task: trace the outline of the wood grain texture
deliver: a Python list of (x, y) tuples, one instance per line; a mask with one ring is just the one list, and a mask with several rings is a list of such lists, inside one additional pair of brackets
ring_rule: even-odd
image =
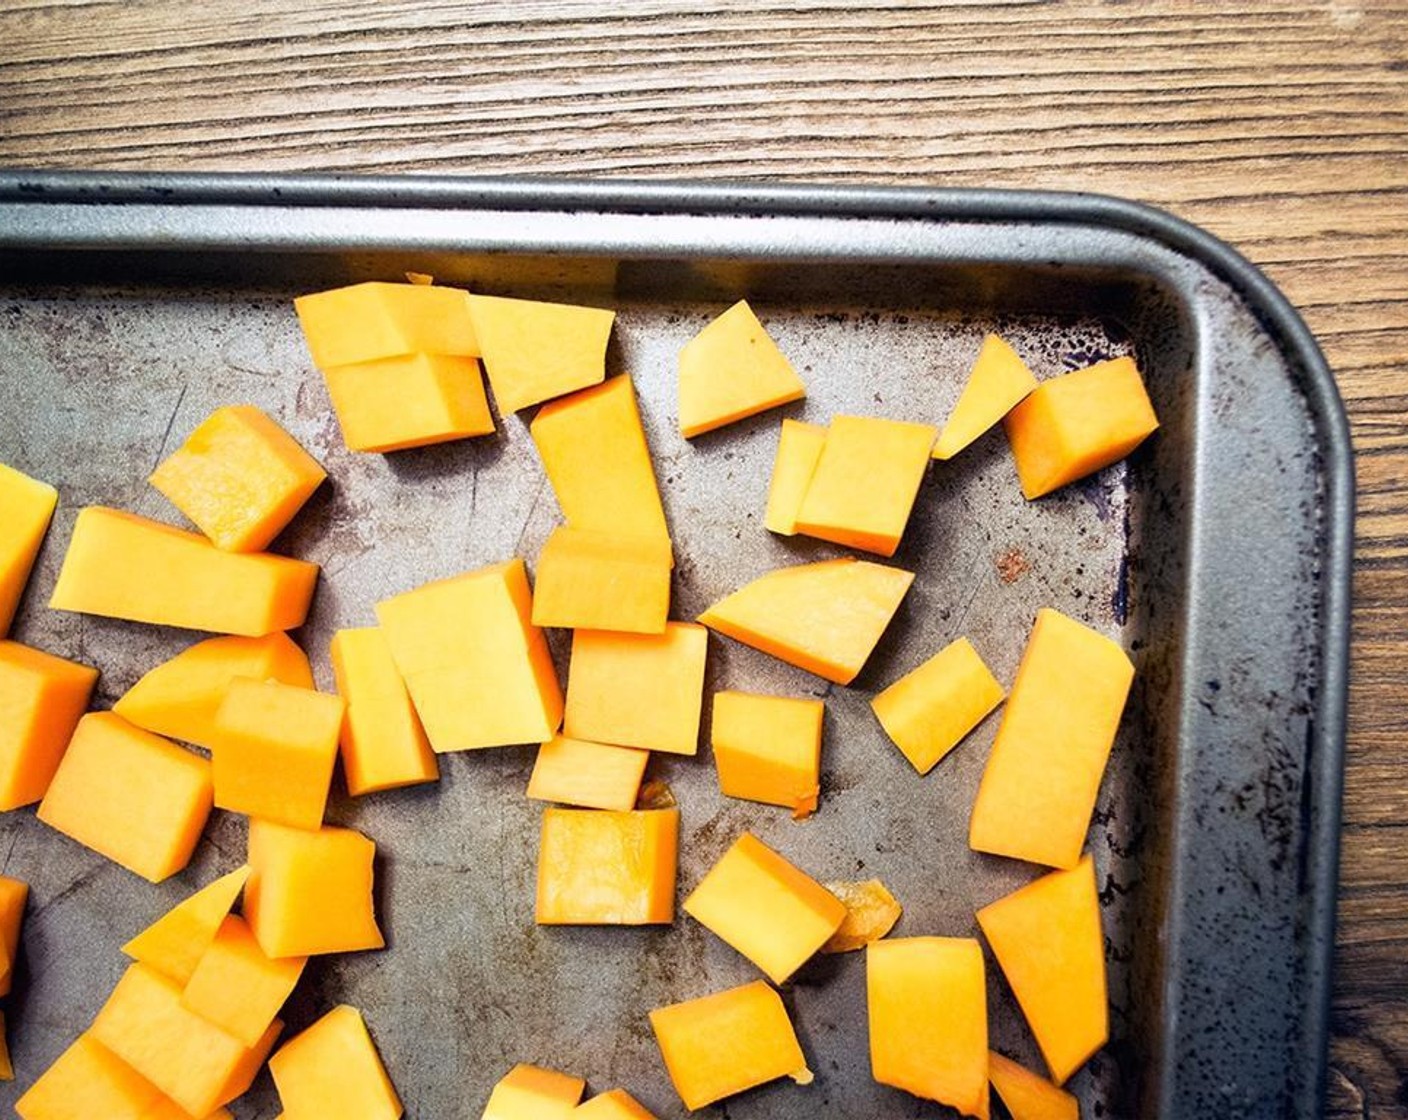
[(9, 0), (0, 7), (0, 164), (79, 168), (456, 172), (835, 181), (1082, 189), (1124, 195), (1167, 207), (1235, 243), (1286, 291), (1322, 342), (1349, 408), (1358, 455), (1359, 508), (1353, 676), (1332, 1081), (1333, 1116), (1408, 1117), (1408, 486), (1408, 4), (1367, 0), (1093, 3), (806, 0), (450, 2), (446, 0), (333, 0), (317, 5), (261, 0), (219, 4)]

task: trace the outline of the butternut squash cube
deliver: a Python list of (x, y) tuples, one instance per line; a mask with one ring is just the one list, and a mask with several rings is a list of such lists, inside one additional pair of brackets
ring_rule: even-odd
[(785, 418), (781, 424), (778, 446), (771, 475), (764, 522), (766, 529), (781, 535), (791, 536), (797, 532), (796, 521), (825, 444), (827, 431), (824, 426)]
[(782, 1077), (789, 1077), (802, 1086), (814, 1080), (780, 996), (762, 980), (651, 1011), (649, 1016), (667, 1071), (686, 1108), (691, 1111)]
[(181, 1005), (232, 1035), (247, 1047), (255, 1046), (275, 1020), (278, 1012), (293, 991), (304, 970), (307, 957), (269, 958), (263, 953), (244, 919), (231, 913), (224, 920), (215, 938), (201, 957), (181, 994)]
[(565, 1120), (572, 1115), (585, 1089), (584, 1079), (527, 1064), (518, 1064), (495, 1085), (480, 1120)]
[(47, 790), (77, 724), (86, 709), (98, 676), (98, 670), (7, 640), (0, 640), (0, 811), (6, 811), (41, 800)]
[(523, 560), (515, 560), (426, 585), (377, 604), (377, 617), (434, 751), (438, 753), (546, 741), (557, 731), (562, 719), (562, 694), (544, 635), (531, 621), (532, 596)]
[(627, 811), (635, 806), (649, 755), (647, 751), (574, 739), (559, 735), (540, 746), (527, 790), (528, 798), (594, 809)]
[(457, 288), (405, 283), (367, 282), (295, 298), (295, 309), (315, 366), (324, 369), (421, 352), (468, 357), (478, 357), (479, 349), (469, 311), (467, 292)]
[(831, 422), (816, 467), (794, 522), (797, 532), (890, 557), (898, 548), (926, 471), (937, 432), (933, 426), (876, 418), (837, 415)]
[(888, 934), (902, 915), (902, 906), (878, 878), (862, 881), (836, 881), (824, 883), (825, 888), (842, 902), (846, 910), (846, 915), (838, 929), (820, 949), (825, 953), (838, 953), (858, 950)]
[(968, 640), (961, 637), (878, 694), (870, 703), (885, 732), (920, 774), (926, 774), (1003, 701), (1004, 691)]
[(110, 712), (90, 713), (79, 721), (70, 744), (38, 810), (38, 819), (151, 882), (159, 882), (185, 867), (201, 835), (212, 806), (211, 767), (206, 760), (158, 736), (142, 730)]
[(564, 721), (564, 731), (570, 737), (674, 754), (693, 755), (697, 751), (707, 648), (707, 630), (697, 624), (670, 622), (661, 635), (626, 634), (606, 631), (579, 630), (574, 633)]
[(624, 812), (547, 808), (543, 816), (538, 863), (536, 922), (541, 925), (581, 924), (594, 925), (670, 924), (673, 920), (680, 811), (673, 809)]
[(950, 459), (995, 425), (1038, 386), (1037, 379), (1011, 346), (996, 334), (989, 334), (984, 337), (979, 353), (952, 413), (940, 433), (932, 457), (942, 460)]
[(352, 451), (385, 453), (493, 433), (496, 429), (488, 403), (477, 358), (421, 352), (323, 368), (322, 374), (347, 447)]
[(698, 619), (709, 628), (838, 684), (849, 684), (859, 673), (890, 622), (914, 578), (913, 573), (851, 557), (778, 569), (762, 576), (708, 608)]
[(0, 997), (10, 993), (14, 971), (17, 962), (23, 916), (29, 892), (28, 883), (11, 877), (0, 876)]
[(245, 888), (243, 913), (262, 950), (270, 957), (283, 958), (377, 949), (385, 946), (373, 910), (374, 842), (352, 829), (325, 827), (310, 832), (255, 818), (249, 825), (249, 862), (251, 873)]
[(211, 756), (215, 806), (303, 829), (317, 829), (322, 822), (336, 757), (345, 704), (340, 697), (270, 681), (237, 678), (231, 683), (215, 719), (215, 741)]
[(988, 1040), (986, 983), (982, 950), (977, 940), (968, 938), (914, 937), (875, 941), (866, 948), (867, 996), (872, 1072), (878, 1082), (901, 1089), (923, 1099), (944, 1103), (969, 1116), (985, 1116), (988, 1097)]
[(470, 294), (469, 307), (489, 379), (500, 411), (507, 414), (603, 381), (607, 343), (615, 316), (615, 311), (580, 306)]
[(225, 920), (249, 877), (250, 867), (245, 865), (220, 877), (198, 890), (178, 904), (122, 947), (124, 954), (162, 974), (182, 988), (187, 984), (207, 950), (214, 942)]
[(798, 820), (815, 811), (819, 795), (820, 758), (824, 710), (824, 701), (750, 694), (736, 691), (722, 691), (714, 693), (711, 739), (721, 792), (727, 796), (787, 807)]
[(689, 438), (798, 399), (806, 396), (805, 384), (770, 337), (746, 301), (740, 301), (713, 320), (683, 347), (679, 359), (679, 423), (682, 436)]
[(1108, 1039), (1108, 1008), (1104, 946), (1093, 862), (1088, 854), (1071, 870), (1052, 872), (977, 911), (977, 920), (1025, 1016), (1056, 1084), (1063, 1085)]
[(200, 630), (254, 636), (296, 628), (305, 621), (319, 570), (316, 564), (269, 553), (243, 554), (223, 552), (201, 536), (116, 510), (93, 506), (80, 511), (50, 604), (51, 608)]
[(439, 779), (438, 763), (394, 661), (384, 634), (377, 626), (336, 631), (331, 642), (331, 661), (339, 693), (346, 702), (346, 714), (341, 728), (340, 743), (344, 774), (349, 794), (355, 796)]
[(159, 1089), (96, 1039), (91, 1031), (79, 1036), (15, 1103), (15, 1112), (24, 1120), (148, 1120), (163, 1095)]
[(221, 550), (253, 553), (264, 549), (282, 531), (326, 478), (326, 472), (283, 428), (256, 406), (240, 405), (218, 408), (150, 475), (149, 482), (164, 495)]
[(1127, 357), (1103, 362), (1041, 382), (1033, 392), (1007, 414), (1004, 424), (1014, 457), (1023, 493), (1029, 499), (1037, 498), (1125, 458), (1159, 426), (1137, 366)]
[(623, 1089), (615, 1089), (595, 1096), (577, 1107), (570, 1115), (576, 1120), (658, 1120), (655, 1116), (630, 1094)]
[(673, 558), (667, 538), (626, 536), (562, 526), (554, 531), (542, 549), (537, 566), (532, 622), (538, 626), (660, 634), (665, 631), (670, 601), (670, 583)]
[(1054, 610), (1040, 609), (978, 789), (970, 821), (970, 844), (972, 849), (1067, 869), (1079, 861), (1098, 791), (1135, 671), (1123, 649), (1110, 639)]
[(1014, 1120), (1079, 1120), (1079, 1102), (1074, 1096), (1015, 1062), (995, 1052), (989, 1052), (989, 1080)]
[(54, 487), (34, 479), (0, 462), (0, 524), (6, 527), (0, 538), (0, 640), (7, 635), (58, 501), (58, 492)]
[(340, 1120), (398, 1120), (404, 1110), (358, 1009), (340, 1004), (302, 1033), (287, 1042), (271, 1059), (268, 1065), (288, 1117), (325, 1117)]
[(836, 932), (846, 915), (846, 908), (834, 895), (748, 832), (743, 834), (708, 872), (684, 902), (683, 909), (760, 968), (775, 984), (782, 984)]

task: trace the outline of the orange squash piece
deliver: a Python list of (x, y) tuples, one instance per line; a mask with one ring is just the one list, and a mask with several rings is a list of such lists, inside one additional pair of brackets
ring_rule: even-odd
[(254, 636), (296, 628), (305, 622), (319, 570), (317, 564), (267, 553), (245, 554), (223, 552), (201, 536), (116, 510), (92, 506), (80, 511), (50, 603), (51, 608), (200, 630)]
[(250, 874), (249, 866), (245, 865), (220, 877), (193, 893), (124, 945), (121, 951), (134, 960), (148, 966), (184, 988), (207, 950), (212, 945)]
[(847, 910), (840, 900), (750, 833), (744, 833), (707, 873), (684, 902), (683, 909), (760, 968), (775, 984), (782, 984), (823, 946), (842, 924)]
[(989, 1052), (989, 1080), (1014, 1120), (1079, 1120), (1079, 1103), (1076, 1097), (1022, 1066), (995, 1052)]
[(649, 755), (647, 751), (569, 738), (564, 736), (556, 736), (539, 748), (527, 791), (528, 798), (586, 808), (627, 811), (635, 806)]
[(321, 371), (347, 447), (352, 451), (385, 453), (493, 433), (495, 428), (477, 358), (427, 353), (415, 353), (326, 368)]
[(966, 1116), (986, 1116), (988, 1095), (988, 1043), (986, 983), (982, 950), (977, 940), (965, 938), (915, 937), (875, 941), (866, 949), (867, 998), (872, 1071), (876, 1081), (952, 1107)]
[(599, 383), (604, 379), (606, 347), (616, 312), (580, 306), (471, 294), (468, 303), (487, 372), (500, 411), (505, 414)]
[(1024, 496), (1035, 499), (1125, 458), (1159, 426), (1136, 363), (1128, 357), (1105, 361), (1043, 382), (1007, 415), (1004, 422)]
[(41, 800), (47, 790), (77, 724), (86, 709), (98, 676), (98, 670), (7, 640), (0, 640), (0, 811), (6, 811)]
[(315, 366), (324, 369), (422, 352), (476, 358), (480, 351), (469, 312), (467, 292), (457, 288), (406, 283), (367, 282), (295, 298), (294, 306)]
[(7, 635), (58, 501), (58, 491), (54, 488), (0, 462), (0, 524), (6, 527), (0, 538), (0, 640)]
[(1037, 379), (1011, 346), (996, 334), (989, 334), (984, 337), (979, 353), (952, 413), (940, 433), (932, 457), (941, 460), (950, 459), (995, 425), (1038, 386)]
[(819, 795), (820, 756), (825, 705), (823, 701), (752, 694), (735, 691), (717, 691), (713, 697), (711, 741), (722, 794), (728, 796), (787, 807), (798, 820), (815, 812)]
[(686, 1108), (692, 1111), (731, 1096), (785, 1076), (804, 1086), (814, 1080), (780, 996), (762, 980), (651, 1011), (649, 1016), (667, 1071)]
[(571, 1114), (574, 1120), (659, 1120), (655, 1116), (630, 1094), (623, 1089), (615, 1089), (595, 1096), (577, 1107)]
[(665, 631), (670, 601), (670, 584), (673, 556), (667, 538), (626, 536), (564, 526), (555, 529), (542, 549), (536, 570), (532, 622), (538, 626), (660, 634)]
[(824, 884), (825, 889), (838, 898), (845, 907), (846, 913), (841, 925), (821, 948), (823, 953), (838, 953), (858, 950), (887, 935), (902, 915), (902, 906), (878, 878), (862, 881), (833, 881)]
[(518, 1064), (494, 1086), (481, 1120), (565, 1120), (572, 1115), (585, 1089), (584, 1079), (527, 1064)]
[(673, 921), (680, 812), (676, 809), (619, 812), (549, 808), (543, 814), (538, 862), (536, 920), (539, 925), (629, 925), (668, 924)]
[(14, 969), (17, 962), (23, 916), (29, 893), (28, 883), (11, 877), (0, 876), (0, 996), (7, 995), (11, 989)]
[(911, 572), (866, 561), (845, 558), (778, 569), (759, 578), (708, 608), (698, 619), (709, 628), (838, 684), (848, 684), (857, 676), (886, 629), (915, 576)]
[(163, 1095), (159, 1089), (96, 1039), (91, 1031), (79, 1036), (15, 1103), (15, 1111), (24, 1120), (145, 1120), (153, 1115)]
[(358, 1009), (340, 1004), (287, 1043), (270, 1059), (269, 1067), (287, 1116), (344, 1120), (398, 1120), (404, 1110)]
[(1088, 854), (1071, 870), (1052, 872), (977, 911), (977, 920), (1019, 1003), (1057, 1086), (1065, 1083), (1108, 1039), (1108, 1008), (1104, 946), (1093, 862)]
[(1133, 677), (1133, 665), (1119, 644), (1054, 610), (1041, 609), (1037, 617), (977, 793), (970, 822), (970, 846), (976, 850), (1061, 868), (1073, 867), (1079, 859), (1098, 792)]
[(438, 763), (393, 659), (384, 634), (377, 626), (336, 631), (330, 644), (331, 661), (339, 693), (346, 703), (346, 715), (341, 727), (340, 743), (344, 774), (349, 794), (355, 796), (439, 779)]
[(781, 423), (778, 447), (774, 461), (767, 500), (764, 524), (767, 529), (781, 535), (791, 536), (797, 532), (797, 518), (826, 441), (827, 430), (824, 426), (785, 418)]
[(713, 320), (683, 347), (679, 359), (679, 425), (682, 436), (690, 438), (806, 396), (805, 385), (745, 301), (740, 301)]
[(70, 744), (38, 810), (39, 820), (152, 882), (160, 882), (186, 866), (203, 830), (213, 802), (210, 764), (202, 758), (109, 712), (87, 714), (79, 722)]
[(263, 953), (244, 919), (231, 913), (224, 920), (215, 938), (201, 957), (181, 994), (181, 1005), (232, 1035), (248, 1048), (256, 1045), (274, 1021), (302, 975), (307, 959), (303, 957), (271, 959)]
[(543, 632), (532, 624), (532, 596), (523, 560), (517, 559), (452, 578), (431, 583), (376, 604), (377, 616), (433, 749), (438, 753), (546, 741), (557, 731), (562, 719), (562, 694)]

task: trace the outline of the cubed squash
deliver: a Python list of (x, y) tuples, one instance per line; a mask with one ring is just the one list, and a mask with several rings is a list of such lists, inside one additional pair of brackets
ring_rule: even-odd
[(871, 417), (837, 416), (832, 419), (820, 455), (795, 520), (796, 532), (890, 557), (898, 548), (926, 471), (937, 432), (933, 426)]
[(6, 811), (41, 800), (47, 790), (77, 724), (86, 709), (98, 676), (98, 670), (14, 642), (0, 639), (0, 811)]
[(970, 821), (970, 844), (974, 849), (1060, 868), (1072, 868), (1080, 857), (1098, 791), (1133, 678), (1134, 668), (1124, 650), (1115, 642), (1053, 609), (1039, 610), (978, 789)]
[(581, 1078), (528, 1064), (518, 1064), (494, 1086), (481, 1120), (568, 1120), (585, 1090), (585, 1081)]
[(245, 865), (216, 879), (183, 900), (123, 946), (121, 951), (134, 960), (145, 964), (174, 982), (179, 987), (184, 988), (207, 950), (213, 943), (249, 876), (251, 868)]
[(920, 774), (926, 774), (1003, 701), (1004, 691), (967, 638), (960, 638), (886, 688), (872, 700), (871, 707), (888, 736)]
[(282, 427), (261, 410), (250, 405), (221, 406), (191, 432), (182, 445), (155, 469), (148, 481), (223, 551), (256, 552), (265, 548), (283, 530), (326, 478), (326, 472)]
[(668, 924), (673, 921), (678, 850), (679, 810), (669, 809), (624, 812), (549, 808), (543, 814), (538, 862), (536, 920), (539, 925), (627, 925)]
[(396, 665), (383, 632), (377, 626), (336, 631), (330, 644), (331, 661), (339, 693), (347, 704), (340, 736), (342, 763), (348, 791), (352, 796), (438, 780), (438, 764)]
[(912, 937), (875, 941), (866, 948), (867, 1000), (872, 1071), (877, 1082), (947, 1105), (968, 1116), (986, 1116), (988, 1095), (988, 1051), (987, 998), (983, 953), (977, 940), (968, 938)]
[(199, 630), (255, 636), (296, 628), (305, 622), (319, 570), (315, 563), (265, 553), (247, 554), (223, 552), (201, 536), (117, 510), (93, 506), (80, 511), (50, 604), (51, 608)]
[(1158, 421), (1134, 360), (1126, 357), (1103, 362), (1044, 381), (1007, 415), (1003, 423), (1012, 449), (1023, 494), (1029, 499), (1037, 498), (1123, 459), (1158, 428)]
[(1104, 945), (1093, 862), (1088, 854), (1073, 869), (1052, 872), (977, 911), (977, 920), (1025, 1016), (1056, 1084), (1064, 1084), (1108, 1039), (1108, 1007)]
[(629, 536), (563, 526), (553, 531), (539, 556), (534, 590), (532, 622), (538, 626), (660, 634), (665, 631), (670, 601), (670, 583), (673, 560), (669, 541), (660, 537)]
[(711, 741), (721, 792), (727, 796), (787, 807), (800, 819), (815, 811), (819, 795), (820, 758), (825, 704), (820, 700), (790, 698), (721, 690), (713, 696)]
[(890, 622), (915, 577), (911, 572), (850, 557), (777, 569), (762, 576), (712, 605), (698, 619), (711, 629), (838, 684), (849, 684), (859, 673)]
[(655, 1116), (629, 1093), (621, 1089), (614, 1089), (597, 1095), (579, 1105), (571, 1114), (573, 1120), (658, 1120)]
[(367, 282), (295, 298), (294, 306), (315, 366), (324, 369), (421, 352), (468, 357), (478, 357), (479, 349), (469, 311), (467, 292), (457, 288), (405, 283)]
[(1076, 1097), (1022, 1066), (995, 1052), (989, 1052), (989, 1077), (991, 1084), (1014, 1120), (1079, 1120), (1079, 1103)]
[(1038, 386), (1036, 377), (1011, 346), (996, 334), (987, 334), (960, 396), (933, 449), (933, 457), (942, 460), (950, 459), (995, 425)]
[(0, 538), (0, 640), (7, 635), (58, 501), (58, 491), (54, 488), (0, 462), (0, 524), (6, 527)]
[(872, 879), (861, 881), (835, 881), (824, 883), (825, 888), (839, 899), (845, 907), (847, 913), (840, 926), (822, 947), (821, 952), (834, 953), (856, 951), (887, 935), (902, 915), (902, 906), (880, 879)]
[(500, 411), (506, 414), (604, 381), (607, 344), (616, 312), (589, 307), (471, 294), (468, 304), (489, 379)]
[(230, 913), (224, 920), (215, 938), (201, 957), (180, 996), (183, 1006), (232, 1035), (247, 1047), (255, 1046), (264, 1035), (301, 977), (306, 963), (306, 957), (269, 958), (259, 946), (245, 919)]
[(230, 685), (215, 718), (212, 759), (215, 806), (303, 829), (317, 829), (322, 822), (336, 758), (345, 705), (341, 697), (271, 681), (236, 678)]
[(27, 883), (14, 877), (0, 876), (0, 996), (7, 995), (11, 989), (14, 971), (17, 963), (23, 917), (29, 891)]
[(824, 426), (785, 418), (781, 423), (778, 446), (773, 465), (764, 520), (765, 527), (774, 533), (790, 536), (797, 532), (796, 521), (826, 440), (827, 431)]
[(759, 967), (775, 984), (782, 984), (834, 934), (846, 916), (845, 906), (821, 885), (748, 832), (743, 834), (708, 872), (682, 904), (685, 911)]
[(804, 1086), (814, 1079), (781, 998), (765, 981), (760, 981), (650, 1011), (649, 1019), (671, 1080), (687, 1109), (693, 1110), (785, 1076)]
[(361, 452), (385, 453), (493, 433), (496, 427), (489, 407), (477, 358), (427, 353), (415, 353), (326, 368), (321, 372), (348, 449)]
[(91, 1031), (79, 1036), (15, 1103), (15, 1112), (25, 1120), (147, 1120), (163, 1095), (159, 1089), (95, 1038)]
[(78, 723), (71, 742), (38, 810), (38, 819), (151, 882), (159, 882), (185, 867), (202, 833), (212, 805), (210, 762), (164, 739), (143, 730), (110, 712), (86, 714)]
[(539, 747), (527, 792), (529, 798), (585, 808), (626, 811), (635, 807), (649, 753), (637, 749), (556, 736)]
[(806, 396), (804, 383), (745, 301), (740, 301), (711, 321), (683, 347), (679, 359), (679, 423), (681, 434), (689, 438)]
[(562, 694), (543, 632), (532, 624), (532, 595), (523, 561), (519, 559), (430, 584), (376, 604), (378, 619), (433, 749), (438, 753), (546, 741), (557, 731), (562, 719)]
[(269, 1067), (287, 1116), (344, 1120), (398, 1120), (404, 1111), (360, 1012), (349, 1005), (336, 1006), (299, 1035), (289, 1041), (270, 1059)]

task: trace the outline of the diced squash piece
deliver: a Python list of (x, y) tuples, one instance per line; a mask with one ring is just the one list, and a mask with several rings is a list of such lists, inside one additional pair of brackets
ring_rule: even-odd
[(796, 532), (890, 557), (898, 548), (926, 471), (937, 432), (933, 426), (871, 417), (837, 416), (831, 421), (818, 462), (795, 520)]
[(874, 941), (866, 950), (867, 996), (872, 1072), (878, 1082), (901, 1089), (921, 1098), (947, 1104), (966, 1116), (986, 1115), (988, 1091), (988, 1040), (986, 983), (982, 950), (977, 940), (968, 938), (914, 937)]
[(494, 1086), (481, 1120), (566, 1120), (572, 1114), (585, 1089), (585, 1081), (580, 1078), (528, 1064), (518, 1064)]
[(814, 1080), (780, 996), (765, 981), (759, 981), (651, 1011), (649, 1018), (671, 1080), (686, 1107), (691, 1111), (782, 1077), (789, 1077), (803, 1086)]
[(544, 635), (531, 621), (532, 596), (523, 560), (518, 559), (432, 583), (376, 604), (377, 617), (434, 751), (438, 753), (546, 741), (557, 731), (562, 719), (562, 694)]
[(541, 551), (536, 572), (532, 621), (537, 626), (663, 634), (670, 605), (670, 583), (673, 560), (668, 540), (658, 537), (626, 536), (564, 526), (555, 529)]
[(212, 945), (250, 874), (249, 866), (245, 865), (211, 882), (185, 899), (123, 946), (122, 952), (136, 961), (148, 965), (184, 989), (207, 949)]
[(1004, 691), (967, 638), (959, 638), (885, 689), (870, 703), (885, 732), (920, 774), (926, 774), (1003, 701)]
[(778, 446), (771, 475), (764, 522), (766, 528), (775, 533), (790, 536), (795, 534), (797, 518), (826, 440), (827, 431), (824, 426), (785, 418), (781, 424)]
[(995, 425), (1038, 386), (1037, 379), (1011, 346), (996, 334), (987, 334), (983, 341), (979, 353), (952, 413), (940, 433), (932, 457), (942, 460), (950, 459)]
[(718, 632), (838, 684), (849, 684), (859, 673), (890, 622), (915, 577), (911, 572), (850, 557), (777, 569), (766, 574), (714, 604), (698, 617), (700, 622)]
[(577, 1120), (659, 1120), (655, 1116), (630, 1094), (623, 1089), (615, 1089), (595, 1096), (577, 1107), (570, 1115)]
[(98, 676), (98, 670), (7, 640), (0, 640), (0, 812), (38, 802), (47, 790), (80, 717), (85, 712)]
[(846, 907), (822, 886), (748, 832), (743, 834), (707, 873), (684, 902), (683, 909), (760, 968), (775, 984), (782, 984), (837, 931), (845, 917)]
[(285, 1024), (280, 1020), (276, 1019), (269, 1027), (258, 1043), (244, 1052), (220, 1091), (220, 1100), (223, 1105), (243, 1095), (249, 1089), (258, 1073), (264, 1066)]
[(257, 1045), (302, 976), (306, 957), (268, 958), (260, 948), (245, 920), (231, 913), (225, 918), (216, 937), (202, 956), (181, 994), (182, 1005), (231, 1034), (247, 1047)]
[(449, 287), (379, 282), (367, 282), (295, 298), (295, 309), (315, 365), (322, 369), (422, 352), (475, 358), (480, 353), (469, 311), (467, 292)]
[(14, 971), (17, 962), (23, 916), (29, 893), (28, 884), (16, 878), (0, 876), (0, 996), (7, 995), (11, 989)]
[(615, 311), (580, 306), (471, 294), (468, 303), (487, 372), (500, 411), (505, 414), (602, 382), (604, 378), (607, 343), (615, 316)]
[(787, 807), (800, 819), (815, 811), (819, 795), (820, 756), (825, 705), (823, 701), (752, 694), (735, 691), (719, 691), (713, 697), (711, 741), (722, 794), (729, 796)]
[(90, 713), (79, 721), (70, 744), (37, 812), (41, 821), (153, 883), (161, 881), (185, 867), (201, 835), (212, 806), (211, 768), (208, 761), (162, 738), (134, 726), (112, 712)]
[(667, 524), (631, 377), (619, 374), (600, 384), (542, 406), (529, 428), (567, 523), (573, 528), (668, 540)]
[(1159, 426), (1137, 366), (1127, 357), (1103, 362), (1044, 381), (1007, 415), (1004, 422), (1024, 496), (1035, 499), (1125, 458)]
[(0, 524), (5, 527), (0, 539), (0, 640), (7, 635), (58, 501), (58, 492), (54, 487), (34, 479), (0, 462)]
[(707, 630), (698, 624), (670, 622), (661, 636), (582, 630), (574, 632), (563, 729), (569, 737), (676, 754), (693, 755), (697, 751), (707, 648)]
[(1120, 645), (1055, 610), (1043, 608), (1038, 613), (977, 792), (970, 824), (970, 846), (977, 850), (1060, 868), (1072, 868), (1080, 858), (1098, 791), (1133, 677), (1134, 667)]
[(117, 510), (93, 506), (80, 511), (50, 604), (56, 609), (222, 633), (258, 636), (299, 627), (305, 622), (319, 570), (316, 564), (269, 553), (243, 554), (223, 552), (201, 536)]
[(383, 632), (377, 626), (336, 631), (331, 642), (331, 660), (338, 691), (347, 704), (340, 737), (341, 754), (348, 791), (352, 796), (438, 780), (438, 764), (396, 665)]
[(1079, 1120), (1079, 1103), (1076, 1097), (1015, 1062), (995, 1052), (989, 1052), (989, 1080), (1014, 1120)]
[(189, 435), (183, 444), (157, 467), (148, 480), (220, 549), (236, 552), (256, 552), (265, 548), (289, 523), (327, 476), (325, 470), (277, 423), (256, 406), (240, 405), (219, 407)]
[(275, 682), (237, 678), (231, 683), (215, 719), (212, 764), (215, 806), (303, 829), (317, 829), (322, 822), (336, 758), (345, 705), (341, 697)]
[(713, 320), (683, 347), (679, 359), (679, 424), (682, 435), (689, 438), (798, 399), (806, 396), (804, 383), (756, 317), (746, 301), (740, 301)]
[(820, 950), (826, 953), (839, 953), (857, 950), (887, 935), (902, 915), (902, 907), (879, 878), (862, 881), (836, 881), (824, 883), (825, 888), (839, 899), (845, 907), (847, 913), (840, 926)]
[(1108, 1039), (1108, 1009), (1104, 947), (1093, 862), (1088, 854), (1071, 870), (1052, 872), (977, 911), (977, 920), (1025, 1016), (1056, 1084), (1064, 1084)]
[(489, 407), (478, 360), (473, 357), (417, 353), (325, 368), (321, 371), (347, 447), (352, 451), (385, 453), (493, 433), (496, 427)]
[(527, 791), (529, 798), (585, 808), (626, 811), (635, 806), (649, 755), (647, 751), (569, 738), (564, 736), (556, 736), (539, 748)]
[(253, 818), (249, 827), (249, 863), (252, 871), (245, 888), (243, 913), (265, 954), (276, 959), (383, 948), (384, 942), (373, 912), (373, 866), (376, 847), (373, 841), (354, 830), (328, 827), (307, 831)]
[(9, 1052), (9, 1046), (7, 1036), (7, 1024), (3, 1010), (0, 1010), (0, 1081), (14, 1081), (14, 1071)]
[(295, 1117), (325, 1117), (340, 1120), (398, 1120), (404, 1111), (360, 1012), (349, 1005), (335, 1007), (298, 1036), (286, 1043), (269, 1061), (270, 1070), (287, 1116)]
[(680, 812), (676, 809), (622, 812), (549, 808), (543, 814), (538, 862), (536, 920), (539, 925), (581, 924), (602, 925), (668, 924), (673, 921)]
[(15, 1111), (26, 1120), (147, 1120), (163, 1095), (159, 1089), (100, 1042), (91, 1031), (79, 1036), (15, 1103)]

